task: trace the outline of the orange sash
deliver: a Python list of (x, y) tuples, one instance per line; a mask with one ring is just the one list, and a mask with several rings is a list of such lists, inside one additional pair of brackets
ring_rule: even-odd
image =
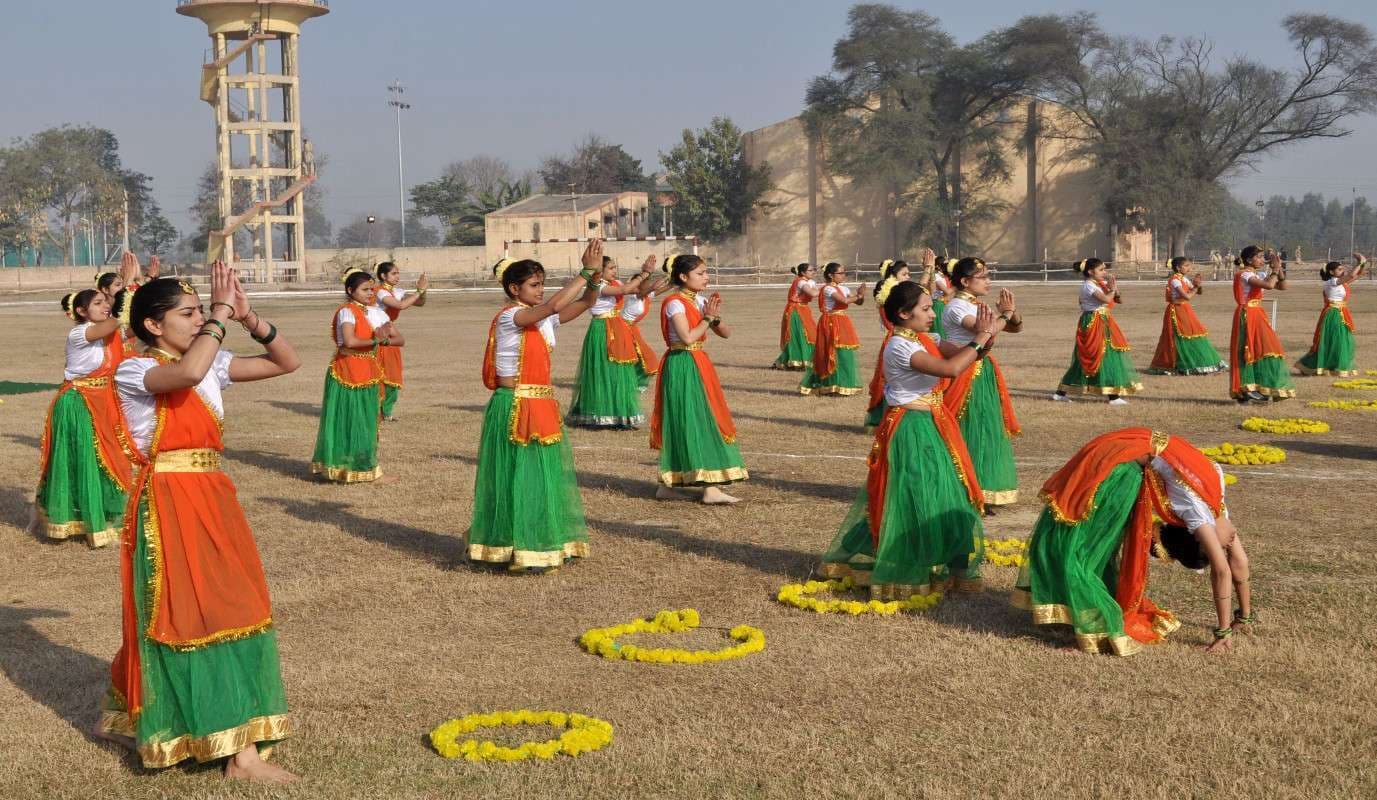
[[(182, 651), (249, 636), (267, 630), (272, 624), (269, 595), (258, 551), (230, 478), (221, 471), (160, 471), (160, 459), (187, 450), (223, 451), (221, 423), (194, 387), (156, 396), (158, 421), (148, 457), (136, 453), (140, 468), (125, 514), (126, 525), (121, 544), (121, 577), (123, 600), (122, 646), (112, 665), (113, 686), (122, 693), (132, 717), (141, 709), (140, 635)], [(150, 587), (135, 587), (133, 567), (141, 499), (148, 502), (144, 528), (146, 556), (152, 563)], [(148, 591), (146, 630), (139, 631), (133, 592)]]
[[(1241, 272), (1234, 276), (1233, 289), (1236, 305), (1230, 339), (1230, 376), (1231, 394), (1236, 396), (1242, 393), (1240, 366), (1244, 364), (1253, 364), (1267, 356), (1285, 357), (1284, 351), (1278, 338), (1260, 304), (1265, 292), (1261, 287), (1244, 284)], [(1240, 328), (1246, 327), (1246, 341), (1239, 342)]]
[(883, 363), (885, 348), (892, 337), (894, 328), (885, 315), (882, 304), (877, 303), (880, 320), (885, 331), (881, 344), (874, 371), (868, 389), (868, 408), (872, 409), (883, 405), (884, 399), (885, 380), (883, 369)]
[(784, 349), (787, 345), (790, 338), (790, 322), (794, 312), (799, 315), (806, 341), (812, 345), (815, 340), (815, 323), (806, 299), (799, 289), (800, 284), (805, 278), (798, 277), (791, 284), (781, 323), (780, 348)]
[[(888, 408), (882, 421), (876, 429), (874, 442), (867, 460), (868, 470), (866, 486), (867, 496), (867, 511), (873, 543), (878, 549), (888, 479), (890, 442), (902, 418), (910, 410), (903, 406), (893, 406)], [(973, 508), (983, 512), (984, 506), (983, 492), (978, 484), (974, 467), (958, 424), (941, 399), (949, 381), (941, 380), (934, 389), (933, 394), (936, 401), (927, 408), (956, 468)], [(917, 340), (931, 356), (943, 358), (939, 349), (926, 334), (917, 334)]]
[[(535, 441), (545, 446), (562, 441), (562, 420), (551, 382), (551, 348), (537, 325), (521, 328), (518, 346), (518, 363), (517, 386), (509, 423), (509, 440), (523, 446)], [(508, 309), (528, 307), (517, 304), (504, 307), (494, 318), (490, 326), (482, 367), (483, 384), (490, 390), (496, 390), (499, 386), (496, 368), (496, 332), (499, 319)]]
[(659, 368), (659, 358), (645, 338), (638, 325), (634, 324), (628, 324), (627, 329), (634, 344), (635, 351), (643, 371), (648, 375), (658, 374)]
[[(1120, 351), (1128, 351), (1130, 347), (1122, 332), (1110, 313), (1112, 302), (1095, 312), (1089, 326), (1083, 327), (1078, 326), (1076, 341), (1076, 353), (1083, 372), (1089, 377), (1099, 373), (1106, 347), (1111, 346)], [(1108, 336), (1106, 336), (1106, 326), (1108, 326)]]
[[(607, 348), (609, 361), (621, 364), (635, 364), (639, 358), (637, 351), (636, 335), (632, 333), (631, 326), (619, 313), (624, 307), (624, 296), (618, 296), (611, 316), (605, 318)], [(609, 286), (622, 286), (621, 281), (611, 280)]]
[(331, 373), (338, 382), (349, 388), (361, 388), (378, 385), (383, 379), (383, 367), (377, 355), (377, 348), (371, 345), (360, 348), (346, 348), (335, 320), (341, 310), (350, 310), (354, 319), (354, 336), (369, 340), (375, 331), (368, 319), (364, 308), (351, 301), (339, 307), (331, 317), (331, 335), (337, 349), (330, 367)]
[[(736, 442), (736, 429), (715, 369), (701, 343), (706, 337), (706, 332), (693, 344), (698, 346), (693, 349), (677, 350), (678, 345), (671, 344), (670, 334), (671, 320), (665, 309), (671, 300), (679, 299), (684, 309), (685, 320), (691, 330), (702, 321), (703, 316), (696, 303), (696, 294), (682, 290), (666, 297), (662, 303), (660, 317), (662, 337), (669, 348), (666, 358), (676, 352), (688, 352), (696, 364), (705, 395), (724, 442), (730, 444)], [(662, 369), (657, 378), (656, 399), (651, 421), (650, 443), (651, 449), (660, 449), (662, 441), (663, 388), (664, 374)]]
[[(1114, 468), (1146, 456), (1159, 455), (1171, 466), (1178, 479), (1203, 500), (1217, 517), (1223, 510), (1223, 491), (1212, 462), (1186, 440), (1146, 428), (1128, 428), (1107, 433), (1090, 441), (1044, 484), (1041, 496), (1059, 522), (1074, 526), (1089, 517), (1096, 492)], [(1155, 470), (1146, 464), (1141, 487), (1123, 537), (1115, 597), (1124, 614), (1124, 631), (1137, 641), (1148, 643), (1162, 639), (1156, 621), (1172, 618), (1169, 612), (1159, 610), (1146, 596), (1149, 552), (1153, 541), (1154, 517), (1172, 524), (1184, 524), (1172, 510)]]
[(1167, 305), (1164, 312), (1162, 329), (1154, 356), (1150, 365), (1152, 369), (1169, 370), (1175, 369), (1177, 356), (1175, 339), (1177, 335), (1186, 338), (1196, 338), (1208, 336), (1207, 330), (1198, 318), (1189, 299), (1175, 300), (1169, 280), (1165, 292)]
[(943, 402), (950, 414), (959, 421), (964, 414), (972, 386), (983, 370), (987, 368), (993, 371), (1000, 402), (1005, 432), (1010, 437), (1019, 435), (1022, 431), (1015, 414), (1002, 371), (993, 355), (988, 354), (976, 361), (951, 382), (949, 388), (944, 392)]
[(103, 344), (104, 356), (100, 367), (77, 381), (64, 381), (54, 396), (45, 424), (40, 451), (40, 476), (46, 475), (51, 454), (51, 430), (52, 412), (58, 399), (68, 390), (75, 388), (82, 397), (92, 418), (97, 454), (104, 472), (126, 493), (131, 489), (132, 469), (126, 438), (126, 424), (115, 391), (113, 376), (119, 364), (125, 358), (125, 347), (118, 329), (105, 338)]
[[(377, 355), (381, 367), (383, 384), (397, 388), (403, 388), (404, 382), (404, 374), (402, 348), (390, 345), (379, 345)], [(395, 309), (380, 302), (376, 304), (385, 311), (390, 321), (396, 321), (401, 313), (401, 309)], [(393, 286), (383, 284), (383, 288), (390, 292), (394, 290)]]

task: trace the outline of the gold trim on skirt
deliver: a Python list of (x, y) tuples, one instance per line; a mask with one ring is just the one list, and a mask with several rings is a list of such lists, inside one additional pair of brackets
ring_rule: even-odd
[[(287, 738), (291, 732), (287, 714), (253, 718), (236, 727), (199, 737), (187, 734), (165, 742), (138, 743), (137, 748), (144, 766), (148, 768), (166, 768), (189, 758), (204, 762), (229, 757), (258, 742), (274, 742)], [(100, 727), (104, 733), (137, 739), (135, 727), (127, 712), (107, 710), (102, 712)], [(267, 755), (264, 748), (260, 755)]]
[(984, 501), (986, 505), (1010, 505), (1018, 502), (1019, 489), (1012, 489), (1010, 490), (982, 490), (984, 497)]
[(120, 529), (113, 527), (98, 531), (90, 531), (85, 522), (78, 520), (65, 523), (54, 523), (50, 521), (44, 509), (35, 505), (36, 519), (37, 524), (47, 538), (54, 540), (65, 540), (70, 538), (83, 536), (87, 537), (88, 545), (93, 548), (100, 548), (119, 540)]
[(560, 550), (544, 551), (517, 550), (512, 547), (497, 547), (472, 543), (467, 545), (468, 559), (490, 563), (510, 563), (513, 567), (526, 568), (556, 567), (562, 565), (567, 558), (587, 558), (591, 550), (587, 541), (572, 541), (566, 543)]
[(1129, 386), (1108, 387), (1084, 385), (1077, 385), (1059, 384), (1058, 391), (1065, 394), (1100, 395), (1132, 395), (1143, 390), (1143, 384), (1136, 381)]
[(661, 472), (660, 477), (660, 483), (668, 487), (685, 486), (697, 484), (719, 484), (748, 480), (749, 474), (745, 468), (739, 467), (729, 467), (721, 470), (697, 470), (681, 472)]
[(375, 481), (384, 475), (381, 466), (375, 466), (372, 470), (356, 471), (341, 467), (331, 467), (314, 461), (310, 467), (310, 473), (320, 475), (331, 481), (343, 483), (354, 483)]

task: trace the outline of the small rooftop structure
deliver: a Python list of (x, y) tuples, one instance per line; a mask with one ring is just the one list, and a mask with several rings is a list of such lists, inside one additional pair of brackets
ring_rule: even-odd
[(546, 195), (537, 194), (490, 213), (485, 218), (485, 235), (489, 254), (500, 257), (503, 242), (511, 240), (579, 240), (593, 237), (609, 239), (643, 237), (649, 234), (649, 195), (645, 192), (629, 191), (614, 193)]

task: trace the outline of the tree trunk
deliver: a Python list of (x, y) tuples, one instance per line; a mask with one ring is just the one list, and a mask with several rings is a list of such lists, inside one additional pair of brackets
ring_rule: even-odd
[(960, 231), (963, 200), (963, 174), (962, 143), (958, 137), (954, 142), (951, 149), (952, 155), (952, 167), (951, 171), (952, 191), (951, 195), (952, 199), (953, 216), (955, 221), (954, 230), (952, 234), (952, 250), (954, 257), (960, 258), (962, 245)]

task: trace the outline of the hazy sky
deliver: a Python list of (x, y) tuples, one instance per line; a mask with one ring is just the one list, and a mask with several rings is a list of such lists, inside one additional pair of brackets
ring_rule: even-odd
[[(728, 115), (746, 131), (797, 115), (806, 82), (829, 69), (832, 45), (844, 32), (847, 0), (698, 0), (690, 4), (491, 1), (487, 0), (333, 0), (331, 14), (307, 23), (302, 39), (303, 117), (318, 154), (328, 155), (326, 213), (338, 225), (362, 213), (397, 215), (396, 132), (385, 86), (401, 78), (413, 107), (404, 117), (406, 185), (434, 178), (447, 162), (482, 153), (501, 156), (520, 168), (534, 167), (543, 155), (567, 151), (575, 140), (591, 132), (624, 145), (650, 173), (684, 127), (700, 127), (715, 115)], [(200, 21), (175, 14), (174, 0), (11, 0), (0, 21), (0, 142), (68, 122), (103, 126), (117, 133), (126, 166), (153, 175), (156, 196), (179, 229), (187, 226), (195, 180), (214, 156), (212, 112), (197, 96), (199, 68), (210, 42)], [(925, 9), (963, 43), (1026, 14), (1091, 9), (1112, 32), (1209, 36), (1221, 57), (1241, 51), (1281, 66), (1293, 61), (1279, 21), (1296, 3), (1157, 0), (1150, 3), (1041, 0), (939, 0), (896, 5)], [(1242, 198), (1313, 191), (1348, 198), (1351, 186), (1377, 200), (1377, 118), (1368, 118), (1349, 139), (1301, 144), (1268, 159), (1257, 173), (1235, 181)], [(1308, 8), (1377, 26), (1372, 0), (1310, 0)]]

